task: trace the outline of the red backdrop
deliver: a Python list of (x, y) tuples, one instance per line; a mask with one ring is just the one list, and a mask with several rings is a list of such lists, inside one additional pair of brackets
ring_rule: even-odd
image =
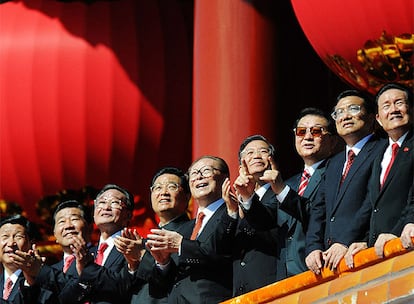
[(192, 63), (192, 26), (193, 6), (192, 2), (170, 1), (161, 5), (154, 1), (98, 1), (91, 3), (32, 0), (28, 1), (10, 1), (0, 5), (0, 198), (22, 204), (30, 217), (34, 216), (35, 203), (43, 196), (53, 194), (62, 189), (79, 189), (88, 184), (98, 188), (109, 182), (116, 183), (140, 195), (142, 206), (148, 203), (150, 178), (159, 167), (171, 164), (186, 169), (191, 159)]

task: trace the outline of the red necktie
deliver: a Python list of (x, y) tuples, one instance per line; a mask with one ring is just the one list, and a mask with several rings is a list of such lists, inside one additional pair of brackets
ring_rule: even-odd
[(199, 232), (201, 228), (203, 219), (205, 216), (206, 215), (202, 212), (200, 212), (197, 216), (196, 222), (191, 236), (190, 238), (191, 240), (195, 240), (196, 239)]
[(102, 265), (104, 255), (104, 251), (107, 249), (108, 245), (108, 244), (104, 242), (102, 243), (101, 243), (97, 252), (97, 257), (96, 255), (95, 263), (99, 265)]
[(385, 182), (390, 170), (392, 166), (399, 148), (399, 145), (396, 143), (395, 142), (392, 146), (392, 155), (389, 163), (384, 174), (383, 181), (382, 179), (381, 188)]
[(298, 190), (298, 194), (301, 196), (303, 196), (304, 193), (307, 186), (309, 182), (309, 180), (311, 176), (307, 170), (308, 169), (305, 169), (302, 174)]
[(7, 278), (6, 283), (4, 287), (3, 294), (3, 299), (6, 300), (7, 300), (12, 290), (13, 284), (13, 283), (10, 277), (8, 277), (8, 280)]
[(345, 170), (342, 176), (341, 181), (341, 186), (345, 179), (353, 163), (355, 156), (354, 151), (350, 149), (348, 152), (348, 159)]
[(63, 272), (66, 273), (73, 261), (74, 261), (75, 257), (74, 255), (70, 255), (66, 257), (64, 263)]

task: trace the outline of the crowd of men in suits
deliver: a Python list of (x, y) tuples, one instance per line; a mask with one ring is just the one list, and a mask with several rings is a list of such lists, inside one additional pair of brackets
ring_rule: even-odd
[[(135, 202), (129, 191), (117, 185), (108, 184), (96, 196), (92, 217), (86, 206), (74, 200), (60, 202), (53, 214), (54, 236), (63, 249), (63, 260), (50, 266), (39, 253), (33, 241), (32, 224), (20, 214), (0, 220), (0, 260), (3, 268), (0, 274), (0, 303), (218, 303), (307, 270), (319, 274), (324, 266), (334, 270), (343, 257), (349, 268), (353, 267), (353, 255), (373, 245), (378, 256), (382, 256), (385, 242), (399, 237), (405, 248), (414, 248), (414, 202), (413, 103), (412, 90), (398, 83), (388, 83), (381, 88), (373, 100), (361, 92), (354, 90), (345, 91), (338, 95), (332, 114), (328, 115), (316, 108), (303, 108), (294, 124), (295, 150), (303, 161), (304, 170), (284, 181), (277, 165), (274, 146), (262, 135), (249, 136), (241, 143), (238, 155), (240, 166), (239, 174), (231, 183), (228, 165), (221, 157), (207, 155), (196, 159), (186, 172), (174, 167), (165, 167), (156, 172), (151, 183), (151, 205), (159, 220), (159, 226), (144, 237), (129, 227)], [(90, 244), (92, 219), (100, 233), (98, 245)], [(197, 216), (190, 220), (187, 211), (190, 196), (197, 208)], [(377, 136), (378, 124), (386, 136)]]

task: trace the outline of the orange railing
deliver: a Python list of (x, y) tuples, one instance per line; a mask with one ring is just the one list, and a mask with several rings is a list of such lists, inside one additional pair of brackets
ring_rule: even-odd
[[(364, 250), (357, 253), (354, 257), (354, 268), (349, 269), (343, 258), (335, 272), (327, 268), (324, 268), (321, 274), (317, 275), (310, 271), (305, 272), (289, 278), (282, 280), (261, 288), (223, 302), (222, 304), (258, 303), (266, 303), (315, 286), (339, 277), (348, 273), (354, 272), (371, 265), (379, 263), (389, 258), (406, 253), (408, 250), (403, 247), (399, 238), (397, 238), (386, 242), (384, 249), (384, 259), (377, 256), (373, 247)], [(414, 243), (414, 237), (412, 239)]]

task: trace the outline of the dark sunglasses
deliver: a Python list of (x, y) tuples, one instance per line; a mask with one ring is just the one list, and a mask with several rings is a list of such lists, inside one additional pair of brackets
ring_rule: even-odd
[(326, 133), (323, 133), (327, 130), (323, 127), (313, 127), (309, 128), (305, 127), (296, 127), (298, 128), (294, 128), (293, 130), (296, 136), (303, 137), (306, 135), (307, 130), (309, 130), (312, 135), (312, 136), (317, 137), (321, 137), (321, 136)]

